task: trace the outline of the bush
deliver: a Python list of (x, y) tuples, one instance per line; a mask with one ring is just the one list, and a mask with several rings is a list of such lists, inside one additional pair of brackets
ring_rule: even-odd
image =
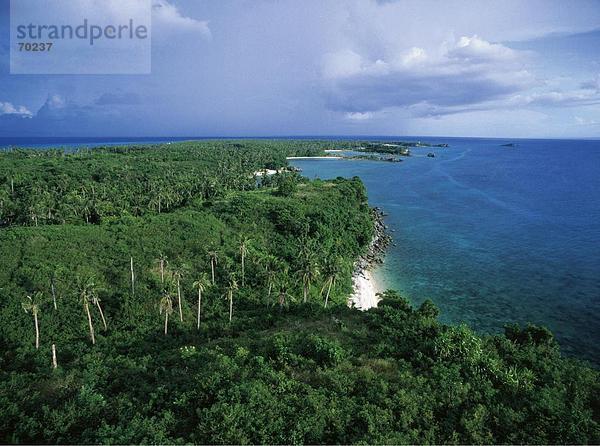
[(314, 360), (319, 366), (333, 366), (338, 364), (346, 357), (346, 353), (343, 347), (339, 343), (334, 340), (317, 335), (311, 335), (300, 343), (300, 354), (305, 357)]

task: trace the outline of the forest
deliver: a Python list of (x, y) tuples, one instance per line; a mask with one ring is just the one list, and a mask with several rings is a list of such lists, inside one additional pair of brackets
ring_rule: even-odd
[[(451, 326), (438, 322), (438, 309), (429, 300), (417, 308), (393, 290), (384, 292), (379, 307), (363, 312), (347, 307), (355, 261), (365, 252), (373, 236), (373, 217), (361, 179), (309, 180), (288, 169), (286, 157), (321, 155), (325, 149), (352, 147), (354, 142), (320, 141), (237, 140), (196, 142), (75, 150), (13, 150), (0, 153), (0, 414), (0, 443), (116, 444), (155, 443), (167, 444), (468, 443), (600, 443), (599, 371), (576, 359), (563, 357), (552, 333), (543, 327), (507, 325), (502, 335), (478, 334), (465, 325)], [(266, 169), (279, 170), (274, 176), (258, 175)]]

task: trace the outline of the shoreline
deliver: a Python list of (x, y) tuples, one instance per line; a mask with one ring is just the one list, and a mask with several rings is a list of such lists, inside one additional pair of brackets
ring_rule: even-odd
[(306, 160), (315, 159), (319, 160), (328, 159), (344, 159), (344, 157), (340, 156), (297, 156), (293, 157), (286, 157), (286, 160)]
[(378, 208), (376, 207), (371, 209), (374, 221), (374, 236), (365, 255), (360, 256), (355, 265), (352, 277), (353, 285), (353, 292), (348, 301), (348, 306), (364, 311), (377, 306), (380, 299), (378, 293), (383, 291), (375, 279), (371, 269), (375, 266), (381, 264), (387, 248), (391, 241), (391, 237), (386, 232), (386, 228), (383, 219), (385, 214)]

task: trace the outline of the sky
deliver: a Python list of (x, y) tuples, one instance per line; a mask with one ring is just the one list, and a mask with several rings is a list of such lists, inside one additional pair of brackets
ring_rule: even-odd
[[(151, 74), (115, 75), (10, 75), (10, 0), (0, 0), (0, 136), (267, 136), (312, 135), (418, 135), (563, 138), (600, 137), (600, 0), (407, 1), (399, 0), (152, 0)], [(127, 14), (125, 6), (115, 14)], [(84, 0), (98, 3), (115, 0)]]

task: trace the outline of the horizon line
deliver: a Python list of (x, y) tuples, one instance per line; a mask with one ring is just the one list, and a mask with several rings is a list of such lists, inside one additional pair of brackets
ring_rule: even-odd
[(247, 135), (225, 136), (214, 135), (206, 136), (177, 135), (159, 136), (155, 135), (145, 136), (91, 136), (87, 135), (71, 136), (0, 136), (0, 140), (53, 140), (72, 140), (79, 139), (102, 140), (115, 140), (116, 143), (118, 139), (132, 140), (141, 139), (176, 139), (180, 142), (198, 140), (222, 140), (283, 139), (338, 139), (350, 139), (363, 138), (367, 139), (378, 138), (436, 138), (459, 139), (482, 139), (505, 140), (568, 140), (591, 141), (600, 140), (600, 137), (595, 136), (581, 137), (570, 136), (558, 137), (520, 137), (508, 136), (504, 137), (500, 136), (459, 136), (437, 135), (398, 135), (364, 134), (349, 135), (337, 134), (303, 134), (299, 135), (291, 134), (286, 135), (257, 135), (251, 136)]

